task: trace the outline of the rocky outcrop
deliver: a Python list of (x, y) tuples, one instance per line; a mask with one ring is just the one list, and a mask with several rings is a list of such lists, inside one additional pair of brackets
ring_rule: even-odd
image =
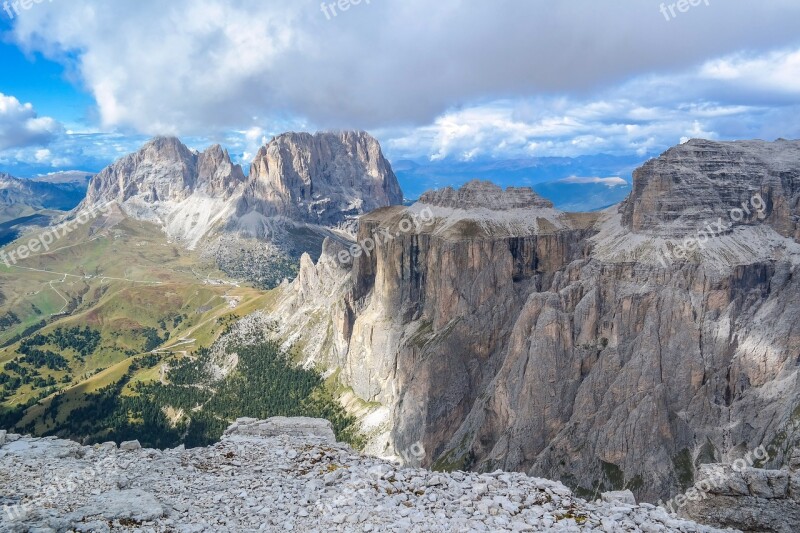
[(754, 468), (735, 468), (731, 465), (714, 464), (701, 466), (693, 491), (669, 503), (677, 509), (677, 514), (703, 523), (725, 528), (734, 528), (739, 530), (784, 533), (794, 533), (800, 523), (800, 472), (791, 473), (787, 470), (766, 470)]
[(403, 197), (396, 177), (383, 155), (378, 141), (364, 132), (342, 132), (338, 133), (287, 133), (276, 137), (259, 150), (251, 167), (251, 182), (239, 208), (239, 213), (255, 210), (267, 216), (283, 216), (309, 223), (330, 226), (336, 226), (377, 208), (402, 204)]
[(0, 447), (0, 475), (5, 482), (0, 490), (0, 530), (13, 532), (36, 531), (246, 531), (492, 531), (576, 531), (583, 528), (607, 531), (672, 531), (714, 533), (718, 530), (668, 515), (663, 509), (616, 500), (611, 503), (589, 503), (576, 497), (560, 483), (499, 471), (489, 474), (462, 473), (440, 474), (359, 455), (348, 447), (320, 437), (330, 425), (324, 421), (282, 419), (262, 421), (242, 419), (229, 429), (219, 444), (206, 448), (160, 450), (140, 449), (121, 450), (113, 443), (86, 447), (52, 438), (36, 439), (12, 435)]
[[(661, 181), (686, 183), (682, 191), (648, 186), (661, 179), (647, 170), (669, 167), (672, 151), (636, 172), (635, 192), (625, 204), (596, 214), (565, 214), (544, 205), (497, 204), (495, 188), (470, 184), (466, 191), (426, 194), (427, 204), (381, 209), (362, 218), (356, 248), (324, 255), (316, 266), (306, 261), (296, 282), (283, 290), (273, 309), (281, 335), (292, 343), (313, 339), (308, 362), (337, 370), (339, 378), (362, 401), (383, 406), (364, 417), (371, 423), (383, 416), (369, 451), (394, 455), (420, 441), (427, 453), (424, 464), (441, 469), (514, 470), (562, 480), (586, 496), (628, 488), (645, 501), (667, 498), (689, 487), (702, 463), (735, 460), (742, 452), (764, 444), (770, 453), (764, 465), (779, 469), (800, 443), (798, 351), (800, 312), (794, 302), (800, 290), (794, 271), (800, 260), (800, 244), (786, 231), (800, 215), (790, 193), (799, 186), (791, 157), (799, 143), (778, 142), (767, 146), (737, 177), (744, 183), (771, 173), (785, 160), (781, 187), (763, 188), (763, 215), (712, 237), (689, 256), (660, 261), (654, 253), (661, 247), (677, 245), (694, 220), (704, 220), (691, 179), (705, 180), (708, 159), (722, 160), (726, 153), (758, 152), (759, 143), (722, 143), (713, 156), (689, 143), (678, 150), (697, 152), (681, 159), (679, 175)], [(649, 224), (641, 216), (654, 201), (675, 211)], [(740, 197), (720, 196), (719, 202), (737, 202), (711, 214), (740, 207)], [(470, 209), (459, 209), (453, 198), (477, 198)]]
[(303, 417), (289, 418), (285, 417), (274, 417), (267, 420), (260, 420), (253, 418), (239, 418), (230, 426), (226, 430), (223, 437), (229, 439), (240, 437), (248, 438), (257, 437), (268, 438), (284, 435), (321, 443), (334, 444), (336, 441), (332, 425), (328, 420)]
[[(759, 212), (769, 213), (766, 220), (779, 234), (796, 239), (800, 238), (797, 213), (800, 205), (800, 142), (781, 140), (772, 143), (760, 141), (722, 142), (694, 139), (667, 151), (659, 157), (648, 162), (635, 172), (633, 191), (623, 206), (623, 224), (633, 232), (659, 236), (682, 237), (695, 234), (709, 221), (716, 221), (720, 218), (727, 223), (731, 221), (732, 210), (741, 210), (733, 214), (738, 225), (760, 224)], [(763, 207), (752, 202), (755, 196), (763, 199)]]

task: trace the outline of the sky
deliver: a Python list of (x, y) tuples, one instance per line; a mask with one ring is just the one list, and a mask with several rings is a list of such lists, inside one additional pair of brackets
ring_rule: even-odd
[(440, 162), (499, 161), (546, 157), (579, 157), (601, 154), (647, 158), (694, 137), (722, 140), (800, 138), (800, 3), (795, 0), (515, 0), (328, 0), (119, 0), (0, 0), (0, 170), (22, 176), (67, 169), (96, 171), (157, 135), (176, 135), (196, 150), (218, 142), (246, 167), (260, 145), (283, 131), (366, 129), (378, 138), (390, 159)]

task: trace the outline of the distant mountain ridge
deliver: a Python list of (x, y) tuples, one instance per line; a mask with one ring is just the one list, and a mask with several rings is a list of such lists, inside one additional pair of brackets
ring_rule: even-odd
[[(192, 249), (202, 248), (205, 253), (214, 257), (222, 269), (234, 276), (260, 277), (277, 263), (283, 268), (295, 264), (304, 251), (319, 256), (323, 239), (340, 233), (352, 236), (358, 216), (375, 209), (401, 203), (403, 197), (396, 177), (377, 140), (364, 132), (325, 132), (316, 134), (288, 133), (277, 136), (258, 151), (248, 177), (221, 146), (215, 145), (202, 152), (191, 150), (177, 139), (161, 137), (149, 141), (138, 151), (121, 158), (98, 174), (91, 182), (82, 207), (89, 207), (115, 201), (128, 216), (160, 225), (169, 237)], [(269, 276), (269, 282), (259, 282), (267, 287), (281, 281), (281, 277)]]
[(0, 173), (0, 222), (5, 222), (35, 214), (43, 210), (54, 210), (67, 211), (76, 207), (84, 198), (91, 174), (77, 171), (70, 171), (27, 179), (14, 177), (6, 173)]
[[(448, 159), (430, 161), (402, 159), (393, 162), (393, 166), (408, 201), (416, 201), (425, 191), (447, 187), (459, 187), (472, 180), (490, 181), (503, 187), (514, 186), (527, 186), (554, 203), (556, 208), (568, 211), (592, 211), (620, 202), (629, 194), (632, 172), (646, 160), (647, 156), (617, 156), (600, 154), (591, 156), (569, 157), (537, 157), (503, 160), (488, 159), (467, 161)], [(593, 182), (587, 179), (607, 179), (609, 177), (617, 177), (629, 183), (627, 187), (609, 187), (600, 182)], [(568, 181), (575, 178), (587, 177), (586, 181)]]

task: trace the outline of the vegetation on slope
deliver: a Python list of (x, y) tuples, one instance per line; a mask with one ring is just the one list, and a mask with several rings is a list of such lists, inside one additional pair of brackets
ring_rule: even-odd
[[(254, 345), (229, 347), (228, 351), (238, 356), (238, 366), (223, 379), (216, 379), (208, 370), (209, 350), (201, 348), (195, 356), (185, 357), (167, 372), (168, 382), (131, 383), (132, 377), (141, 370), (156, 367), (164, 357), (152, 354), (134, 359), (122, 377), (97, 391), (81, 396), (81, 406), (63, 414), (64, 396), (59, 392), (45, 407), (40, 417), (52, 427), (46, 433), (90, 443), (112, 440), (118, 442), (137, 439), (146, 447), (166, 448), (184, 444), (190, 447), (205, 446), (218, 440), (227, 426), (238, 417), (305, 416), (325, 418), (331, 421), (338, 438), (360, 448), (363, 443), (356, 429), (356, 420), (348, 415), (326, 387), (321, 376), (314, 371), (297, 367), (288, 355), (274, 342), (265, 342)], [(16, 426), (17, 431), (36, 433), (38, 419)], [(124, 393), (129, 386), (132, 394)]]

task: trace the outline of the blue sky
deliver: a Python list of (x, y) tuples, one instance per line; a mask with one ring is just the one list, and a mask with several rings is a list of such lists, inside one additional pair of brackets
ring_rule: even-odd
[(315, 0), (142, 0), (135, 2), (102, 2), (98, 0), (49, 0), (0, 12), (0, 170), (23, 176), (65, 169), (98, 170), (154, 135), (177, 135), (195, 149), (219, 141), (238, 162), (248, 163), (260, 144), (281, 131), (358, 128), (374, 133), (392, 160), (469, 161), (510, 160), (543, 157), (580, 157), (603, 154), (645, 159), (691, 137), (722, 139), (800, 137), (800, 6), (795, 0), (687, 0), (683, 3), (642, 0), (501, 0), (480, 3), (463, 0), (374, 0), (350, 5), (345, 12)]

